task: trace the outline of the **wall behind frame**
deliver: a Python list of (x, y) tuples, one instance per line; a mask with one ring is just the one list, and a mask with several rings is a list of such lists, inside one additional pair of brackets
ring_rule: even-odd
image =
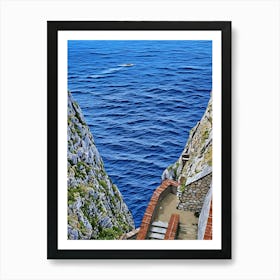
[[(1, 139), (0, 242), (0, 279), (144, 279), (180, 279), (280, 279), (279, 260), (279, 182), (279, 110), (279, 21), (280, 1), (272, 1), (122, 1), (15, 1), (1, 0), (0, 5), (1, 79), (0, 88)], [(209, 260), (162, 261), (158, 260), (96, 261), (90, 260), (52, 261), (46, 260), (46, 160), (47, 156), (46, 143), (47, 136), (46, 131), (46, 68), (46, 20), (232, 20), (233, 73), (232, 77), (233, 91), (232, 103), (233, 107), (233, 179), (232, 183), (233, 215), (233, 259), (225, 261)]]

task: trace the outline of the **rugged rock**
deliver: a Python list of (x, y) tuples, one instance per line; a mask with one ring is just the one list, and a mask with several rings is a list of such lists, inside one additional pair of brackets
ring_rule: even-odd
[(212, 97), (211, 97), (205, 112), (202, 118), (190, 132), (189, 138), (183, 152), (177, 161), (165, 170), (162, 175), (162, 180), (168, 179), (172, 179), (180, 182), (180, 186), (177, 193), (179, 200), (178, 209), (182, 209), (200, 213), (205, 199), (205, 197), (208, 192), (212, 182)]
[(134, 222), (131, 214), (123, 200), (122, 196), (116, 185), (114, 185), (104, 169), (104, 165), (102, 160), (95, 145), (93, 137), (86, 123), (80, 108), (77, 103), (73, 100), (71, 93), (68, 93), (68, 239), (116, 239), (125, 233), (134, 229)]

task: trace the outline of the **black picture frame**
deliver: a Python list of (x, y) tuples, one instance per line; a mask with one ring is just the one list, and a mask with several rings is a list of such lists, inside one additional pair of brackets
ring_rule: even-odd
[[(231, 259), (231, 21), (188, 21), (182, 22), (176, 21), (120, 21), (116, 22), (110, 21), (47, 21), (47, 95), (48, 93), (47, 106), (48, 121), (47, 125), (48, 157), (47, 169), (48, 174), (47, 207), (47, 258), (50, 259)], [(168, 31), (185, 30), (216, 30), (221, 31), (222, 41), (221, 61), (222, 75), (221, 79), (222, 89), (222, 101), (221, 123), (222, 133), (221, 138), (222, 152), (222, 156), (221, 160), (222, 164), (221, 177), (222, 186), (221, 207), (221, 221), (222, 225), (221, 240), (221, 250), (184, 250), (169, 249), (159, 250), (98, 250), (62, 250), (58, 249), (58, 150), (58, 49), (58, 31), (70, 31), (97, 30), (144, 30), (148, 31), (153, 30), (164, 30)]]

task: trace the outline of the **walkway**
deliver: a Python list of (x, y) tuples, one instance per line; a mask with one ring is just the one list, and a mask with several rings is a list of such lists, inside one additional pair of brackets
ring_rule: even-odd
[(154, 220), (154, 216), (159, 203), (167, 194), (171, 192), (175, 194), (176, 194), (179, 183), (175, 181), (167, 179), (163, 181), (161, 185), (155, 190), (142, 220), (142, 223), (139, 232), (137, 236), (137, 240), (141, 240), (149, 238), (153, 238), (158, 237), (157, 239), (161, 239), (162, 236), (158, 234), (165, 234), (164, 231), (164, 227), (160, 229), (156, 226), (152, 224)]
[(194, 216), (194, 213), (190, 211), (178, 210), (177, 207), (179, 201), (176, 195), (170, 193), (158, 204), (158, 208), (155, 212), (154, 219), (154, 221), (161, 221), (165, 223), (168, 223), (172, 214), (178, 214), (180, 217), (179, 230), (178, 234), (177, 239), (184, 239), (193, 240), (197, 239), (197, 230), (198, 218)]
[(170, 239), (191, 240), (197, 240), (198, 223), (198, 219), (193, 212), (185, 210), (178, 210), (177, 207), (179, 203), (179, 199), (177, 197), (177, 188), (179, 183), (168, 179), (163, 181), (161, 185), (155, 190), (144, 215), (140, 229), (137, 235), (137, 240), (149, 239), (162, 240)]

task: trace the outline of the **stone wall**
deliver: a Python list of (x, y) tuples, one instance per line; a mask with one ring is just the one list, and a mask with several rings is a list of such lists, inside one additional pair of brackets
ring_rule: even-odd
[(178, 195), (180, 201), (178, 205), (178, 209), (188, 210), (193, 212), (197, 212), (200, 213), (207, 193), (208, 193), (212, 180), (212, 173), (209, 174), (187, 185), (184, 185), (179, 188)]

